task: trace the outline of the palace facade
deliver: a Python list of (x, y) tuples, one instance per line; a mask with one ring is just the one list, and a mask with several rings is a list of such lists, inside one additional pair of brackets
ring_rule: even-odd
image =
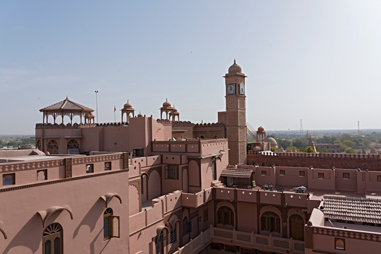
[(127, 102), (121, 110), (121, 123), (95, 123), (92, 109), (67, 99), (41, 109), (44, 120), (35, 127), (37, 150), (0, 151), (0, 198), (2, 202), (0, 209), (0, 253), (38, 253), (48, 254), (77, 253), (161, 253), (217, 253), (265, 254), (276, 253), (378, 253), (381, 246), (381, 188), (380, 155), (313, 154), (270, 152), (271, 148), (278, 149), (276, 141), (266, 135), (263, 127), (259, 127), (257, 133), (249, 132), (256, 140), (252, 143), (247, 143), (245, 74), (235, 60), (225, 76), (226, 110), (218, 113), (218, 123), (202, 123), (180, 122), (180, 113), (167, 99), (160, 109), (160, 119), (140, 114), (136, 115), (132, 104)]

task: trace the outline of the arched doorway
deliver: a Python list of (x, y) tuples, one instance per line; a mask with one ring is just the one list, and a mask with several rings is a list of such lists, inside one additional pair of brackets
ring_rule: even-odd
[(297, 240), (304, 241), (304, 221), (303, 219), (300, 215), (294, 214), (290, 216), (289, 220), (289, 224), (290, 236), (293, 240)]

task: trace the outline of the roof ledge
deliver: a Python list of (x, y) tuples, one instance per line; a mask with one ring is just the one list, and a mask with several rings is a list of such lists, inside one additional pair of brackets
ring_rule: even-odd
[(117, 197), (115, 198), (119, 199), (121, 205), (122, 203), (122, 201), (120, 196), (116, 193), (108, 193), (100, 197), (105, 203), (105, 204), (107, 208), (109, 204), (114, 197)]
[(38, 211), (39, 216), (40, 215), (43, 225), (44, 229), (46, 225), (46, 222), (49, 218), (52, 215), (57, 212), (64, 211), (64, 210), (68, 212), (69, 213), (72, 220), (73, 220), (73, 214), (71, 208), (67, 205), (63, 205), (65, 206), (53, 206), (48, 208), (44, 211)]

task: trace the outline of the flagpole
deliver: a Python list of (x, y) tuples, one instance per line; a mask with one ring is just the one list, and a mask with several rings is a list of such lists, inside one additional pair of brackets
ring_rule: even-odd
[(115, 114), (116, 110), (116, 106), (114, 104), (114, 122), (116, 122), (116, 115)]

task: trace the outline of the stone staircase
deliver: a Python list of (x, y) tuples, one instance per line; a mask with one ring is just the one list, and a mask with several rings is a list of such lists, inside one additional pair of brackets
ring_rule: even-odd
[(226, 186), (222, 183), (220, 183), (222, 182), (218, 180), (214, 180), (213, 182), (212, 180), (212, 187), (220, 188), (224, 188)]

